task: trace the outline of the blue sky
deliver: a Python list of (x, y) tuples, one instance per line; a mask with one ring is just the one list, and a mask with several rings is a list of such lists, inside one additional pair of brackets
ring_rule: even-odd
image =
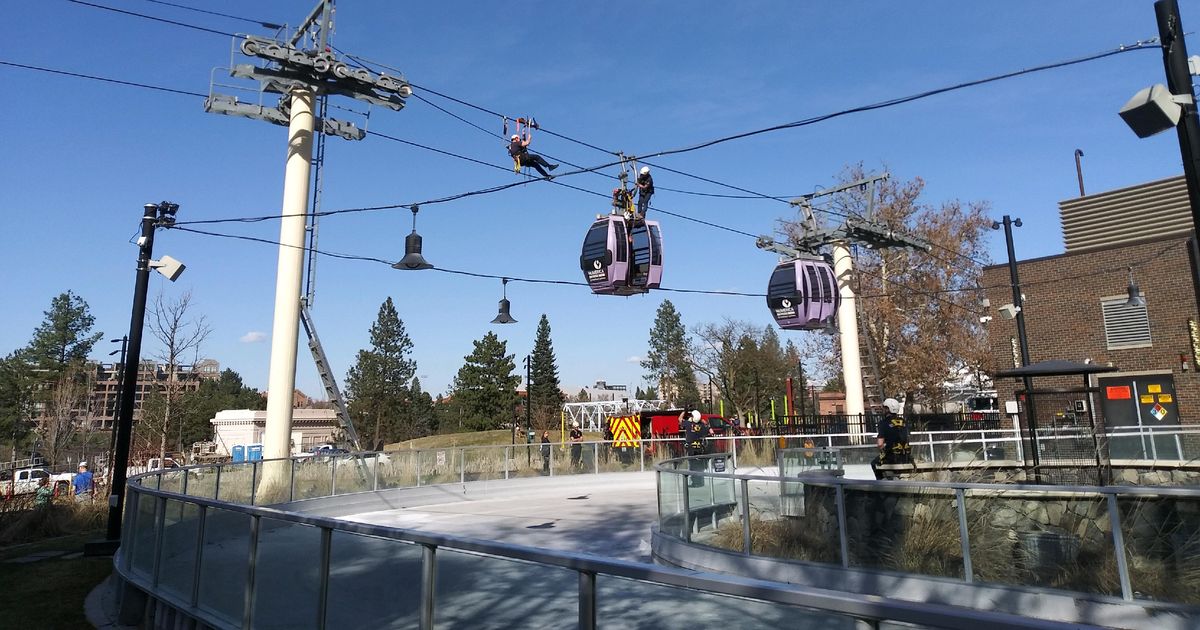
[[(1094, 53), (1157, 36), (1151, 1), (962, 3), (664, 2), (409, 3), (342, 0), (334, 42), (341, 50), (398, 67), (415, 83), (511, 116), (533, 115), (548, 129), (604, 147), (643, 154), (1017, 69)], [(168, 199), (181, 205), (180, 220), (276, 214), (281, 200), (286, 129), (264, 123), (203, 113), (202, 100), (0, 66), (3, 79), (0, 219), (5, 305), (0, 310), (0, 353), (25, 344), (53, 296), (70, 288), (87, 299), (105, 338), (119, 337), (128, 326), (136, 247), (131, 243), (144, 203)], [(850, 163), (926, 180), (925, 202), (986, 200), (999, 215), (1019, 216), (1018, 257), (1050, 255), (1063, 250), (1056, 202), (1077, 194), (1073, 150), (1082, 149), (1089, 193), (1176, 175), (1182, 170), (1174, 133), (1138, 141), (1115, 113), (1137, 89), (1163, 80), (1161, 54), (1150, 49), (661, 159), (663, 165), (771, 194), (796, 195), (827, 185)], [(592, 296), (586, 288), (512, 283), (507, 290), (518, 325), (492, 327), (501, 282), (429, 272), (398, 272), (379, 264), (321, 259), (314, 315), (334, 369), (344, 376), (385, 298), (392, 296), (414, 342), (419, 375), (428, 390), (445, 392), (474, 339), (495, 330), (519, 359), (530, 351), (539, 314), (549, 315), (563, 384), (642, 383), (641, 357), (660, 300), (671, 298), (689, 326), (730, 316), (766, 325), (771, 319), (762, 299), (657, 293), (627, 298)], [(0, 59), (205, 93), (213, 67), (229, 64), (230, 39), (55, 0), (7, 6), (8, 38)], [(593, 216), (607, 211), (605, 200), (544, 182), (423, 209), (418, 220), (427, 258), (441, 267), (520, 277), (579, 280), (578, 247)], [(170, 254), (189, 266), (174, 286), (155, 276), (151, 289), (173, 296), (187, 289), (214, 329), (203, 353), (238, 371), (254, 386), (266, 387), (277, 250), (269, 246), (165, 230), (159, 233), (155, 255)], [(413, 202), (512, 181), (514, 175), (370, 136), (362, 142), (328, 140), (324, 209)], [(665, 242), (665, 287), (762, 292), (775, 259), (747, 238), (661, 215)], [(373, 109), (367, 128), (505, 166), (511, 165), (501, 143), (415, 99), (401, 112)], [(399, 259), (411, 214), (403, 209), (326, 218), (320, 226), (320, 249)], [(780, 202), (706, 198), (659, 191), (655, 206), (753, 233), (768, 233), (790, 210)], [(212, 10), (295, 25), (312, 7), (309, 2), (180, 1)], [(264, 32), (248, 24), (137, 0), (103, 0), (103, 4), (228, 31)], [(609, 161), (604, 154), (540, 133), (533, 148), (579, 165)], [(431, 100), (497, 134), (501, 120), (430, 96)], [(296, 385), (312, 395), (320, 391), (315, 370), (302, 347)], [(719, 187), (658, 172), (658, 186), (724, 193)], [(279, 222), (211, 228), (275, 240)], [(563, 181), (600, 192), (611, 191), (613, 180), (581, 174)], [(1182, 2), (1185, 27), (1200, 28), (1196, 2)], [(1003, 259), (1003, 241), (994, 234), (992, 259)], [(358, 103), (339, 97), (334, 104), (361, 109)]]

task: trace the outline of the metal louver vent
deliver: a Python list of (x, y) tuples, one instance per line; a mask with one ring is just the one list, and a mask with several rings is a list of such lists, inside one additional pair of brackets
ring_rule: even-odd
[(1107, 345), (1108, 350), (1151, 347), (1152, 343), (1149, 319), (1146, 306), (1127, 306), (1125, 297), (1101, 300), (1101, 304)]

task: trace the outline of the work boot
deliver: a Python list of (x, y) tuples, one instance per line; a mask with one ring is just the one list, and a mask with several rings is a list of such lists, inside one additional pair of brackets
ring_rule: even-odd
[(559, 164), (552, 164), (547, 167), (552, 171), (558, 168)]

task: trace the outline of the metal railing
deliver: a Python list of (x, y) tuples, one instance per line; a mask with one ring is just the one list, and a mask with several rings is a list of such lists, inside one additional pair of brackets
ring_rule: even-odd
[[(291, 501), (434, 484), (509, 479), (541, 473), (534, 452), (522, 459), (510, 446), (435, 450), (354, 454), (324, 458), (295, 458), (153, 471), (130, 479), (122, 544), (115, 564), (123, 580), (185, 615), (217, 628), (287, 627), (476, 626), (562, 627), (564, 619), (575, 618), (580, 628), (623, 624), (669, 626), (678, 622), (678, 602), (686, 597), (690, 614), (740, 627), (753, 618), (766, 627), (795, 626), (798, 619), (823, 627), (859, 622), (899, 621), (931, 627), (1014, 628), (1052, 628), (1068, 626), (1006, 614), (886, 599), (612, 559), (586, 554), (533, 548), (303, 514)], [(618, 464), (633, 472), (666, 458), (662, 447), (647, 457), (645, 445), (660, 447), (672, 440), (639, 445), (640, 456)], [(573, 463), (569, 445), (553, 445), (550, 457), (566, 455), (568, 465), (556, 474), (578, 473), (586, 465)], [(603, 444), (592, 444), (592, 475), (602, 471)], [(730, 461), (733, 454), (718, 454), (708, 459)]]
[[(679, 458), (656, 465), (660, 534), (724, 551), (861, 570), (950, 578), (964, 582), (1059, 589), (1133, 601), (1154, 600), (1200, 606), (1200, 582), (1170, 576), (1200, 576), (1200, 487), (1082, 486), (846, 479), (840, 465), (858, 460), (860, 448), (783, 449), (777, 474), (738, 474), (731, 454)], [(837, 465), (818, 465), (820, 453), (838, 451)], [(1170, 429), (1160, 435), (1196, 437), (1200, 429)]]

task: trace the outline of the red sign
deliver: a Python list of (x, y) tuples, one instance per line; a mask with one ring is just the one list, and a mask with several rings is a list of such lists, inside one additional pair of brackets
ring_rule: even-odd
[(1130, 386), (1107, 386), (1105, 389), (1106, 398), (1110, 400), (1126, 400), (1131, 399), (1132, 395), (1131, 388)]

